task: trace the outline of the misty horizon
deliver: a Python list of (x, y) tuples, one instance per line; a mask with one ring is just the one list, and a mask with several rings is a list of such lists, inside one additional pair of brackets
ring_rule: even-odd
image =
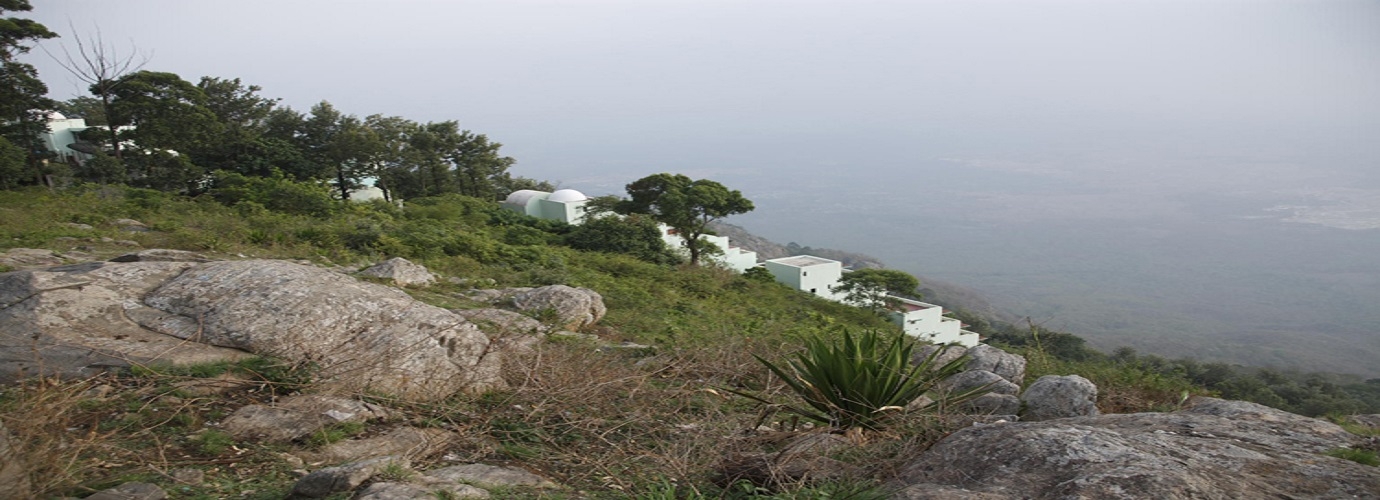
[[(1148, 351), (1232, 359), (1238, 349), (1289, 367), (1287, 340), (1300, 338), (1349, 353), (1353, 366), (1380, 355), (1380, 219), (1380, 23), (1380, 3), (1360, 1), (1056, 2), (408, 2), (142, 2), (38, 1), (29, 16), (63, 36), (39, 44), (53, 54), (96, 31), (119, 50), (149, 54), (148, 70), (173, 72), (192, 82), (203, 76), (241, 79), (300, 111), (324, 99), (346, 113), (397, 115), (420, 121), (452, 121), (504, 144), (503, 153), (518, 159), (511, 172), (596, 194), (621, 193), (624, 183), (664, 170), (717, 180), (753, 199), (758, 210), (727, 220), (774, 240), (874, 254), (892, 267), (977, 289), (1012, 311), (1087, 337), (1100, 347), (1130, 345)], [(56, 100), (89, 94), (41, 49), (23, 57), (38, 68)], [(1380, 377), (1376, 367), (1349, 371)]]

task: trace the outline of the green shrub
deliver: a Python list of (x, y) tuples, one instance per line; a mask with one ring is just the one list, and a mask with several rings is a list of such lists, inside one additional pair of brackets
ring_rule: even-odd
[[(867, 330), (856, 336), (844, 329), (840, 340), (833, 342), (817, 334), (805, 338), (806, 348), (783, 369), (759, 356), (753, 355), (808, 405), (783, 405), (788, 409), (807, 418), (841, 429), (860, 428), (872, 430), (880, 429), (891, 415), (904, 410), (906, 405), (935, 389), (938, 382), (962, 370), (968, 359), (964, 356), (937, 367), (937, 359), (946, 349), (938, 349), (922, 362), (911, 365), (911, 355), (915, 344), (903, 335)], [(987, 387), (982, 387), (962, 394), (950, 395), (931, 394), (933, 401), (926, 409), (940, 403), (954, 404), (987, 393)], [(730, 391), (767, 404), (773, 404), (764, 398), (738, 391)]]

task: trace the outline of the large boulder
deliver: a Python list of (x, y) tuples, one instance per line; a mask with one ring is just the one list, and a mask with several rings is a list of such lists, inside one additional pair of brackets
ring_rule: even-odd
[(281, 399), (271, 406), (259, 405), (249, 405), (242, 407), (224, 419), (220, 426), (238, 439), (268, 442), (282, 442), (300, 439), (330, 425), (352, 422), (363, 422), (384, 418), (389, 414), (384, 408), (353, 399), (316, 395), (297, 395)]
[(490, 355), (488, 338), (467, 320), (444, 309), (420, 303), (396, 288), (364, 282), (326, 270), (282, 261), (250, 260), (208, 263), (192, 267), (144, 296), (143, 303), (163, 314), (138, 317), (139, 324), (167, 335), (289, 360), (315, 363), (320, 387), (354, 393), (371, 390), (417, 399), (436, 399), (466, 390), (475, 391), (500, 386), (498, 355)]
[(551, 285), (534, 288), (515, 288), (496, 290), (477, 290), (469, 294), (470, 299), (512, 308), (525, 313), (541, 316), (549, 316), (548, 322), (559, 329), (575, 331), (594, 324), (601, 320), (607, 311), (601, 295), (593, 290), (562, 285)]
[(979, 344), (967, 350), (970, 360), (965, 369), (970, 370), (979, 370), (988, 371), (999, 375), (1015, 385), (1022, 385), (1025, 375), (1026, 361), (1024, 357), (984, 344)]
[(64, 263), (63, 256), (50, 250), (42, 249), (14, 248), (0, 253), (0, 266), (16, 269), (55, 266)]
[(398, 286), (428, 286), (436, 282), (436, 275), (432, 273), (425, 267), (402, 258), (395, 257), (358, 272), (360, 276), (388, 279)]
[(436, 399), (466, 390), (477, 391), (501, 385), (499, 355), (491, 352), (489, 339), (465, 318), (415, 300), (395, 288), (365, 282), (327, 270), (282, 261), (250, 260), (229, 262), (99, 262), (0, 274), (0, 383), (38, 374), (79, 377), (134, 364), (189, 364), (231, 361), (258, 354), (314, 366), (320, 390), (352, 393), (370, 390), (416, 399)]
[(185, 262), (101, 263), (97, 262), (0, 274), (0, 382), (6, 383), (38, 374), (69, 377), (88, 377), (106, 370), (123, 368), (135, 364), (191, 364), (240, 359), (250, 355), (241, 350), (190, 342), (142, 328), (135, 318), (163, 313), (139, 302), (140, 298), (196, 264)]
[(1172, 413), (1119, 414), (1035, 422), (1009, 423), (969, 427), (951, 435), (916, 457), (900, 474), (901, 490), (895, 498), (910, 499), (966, 498), (1003, 499), (1030, 498), (1039, 499), (1088, 498), (1124, 499), (1157, 498), (1369, 498), (1380, 492), (1380, 469), (1322, 455), (1327, 451), (1356, 445), (1360, 439), (1333, 424), (1246, 402), (1201, 398), (1190, 408)]
[(1038, 421), (1079, 416), (1094, 416), (1099, 413), (1096, 406), (1097, 386), (1082, 376), (1074, 375), (1062, 376), (1048, 375), (1042, 377), (1028, 387), (1020, 398), (1025, 405), (1022, 421)]

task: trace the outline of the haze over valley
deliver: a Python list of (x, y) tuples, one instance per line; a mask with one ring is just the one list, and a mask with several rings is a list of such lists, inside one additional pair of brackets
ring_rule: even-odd
[[(1009, 314), (1085, 337), (1102, 349), (1129, 346), (1148, 353), (1380, 377), (1380, 143), (1380, 7), (1374, 2), (731, 2), (289, 2), (109, 2), (57, 0), (37, 2), (31, 16), (64, 36), (41, 44), (52, 53), (99, 28), (105, 40), (150, 53), (151, 70), (242, 79), (301, 111), (323, 97), (349, 114), (395, 113), (421, 120), (451, 120), (502, 143), (516, 173), (596, 194), (622, 193), (624, 183), (664, 170), (719, 181), (753, 199), (757, 210), (727, 221), (774, 240), (871, 254), (896, 269), (978, 290)], [(28, 55), (58, 100), (87, 93), (40, 51)]]

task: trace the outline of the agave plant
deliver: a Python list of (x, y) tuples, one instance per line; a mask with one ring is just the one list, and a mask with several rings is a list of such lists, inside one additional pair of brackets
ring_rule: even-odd
[[(928, 393), (934, 401), (930, 406), (941, 403), (954, 404), (974, 398), (988, 392), (986, 386), (960, 394), (939, 394), (934, 390), (940, 381), (962, 370), (968, 359), (966, 355), (938, 366), (944, 348), (936, 350), (920, 363), (911, 364), (914, 342), (899, 334), (894, 335), (870, 330), (854, 335), (845, 329), (840, 340), (832, 342), (820, 335), (805, 339), (805, 350), (799, 353), (782, 368), (758, 356), (753, 356), (788, 385), (806, 405), (783, 405), (790, 411), (838, 429), (859, 428), (877, 430), (893, 415), (904, 410), (909, 403)], [(760, 396), (729, 390), (735, 393), (766, 404), (777, 404)]]

